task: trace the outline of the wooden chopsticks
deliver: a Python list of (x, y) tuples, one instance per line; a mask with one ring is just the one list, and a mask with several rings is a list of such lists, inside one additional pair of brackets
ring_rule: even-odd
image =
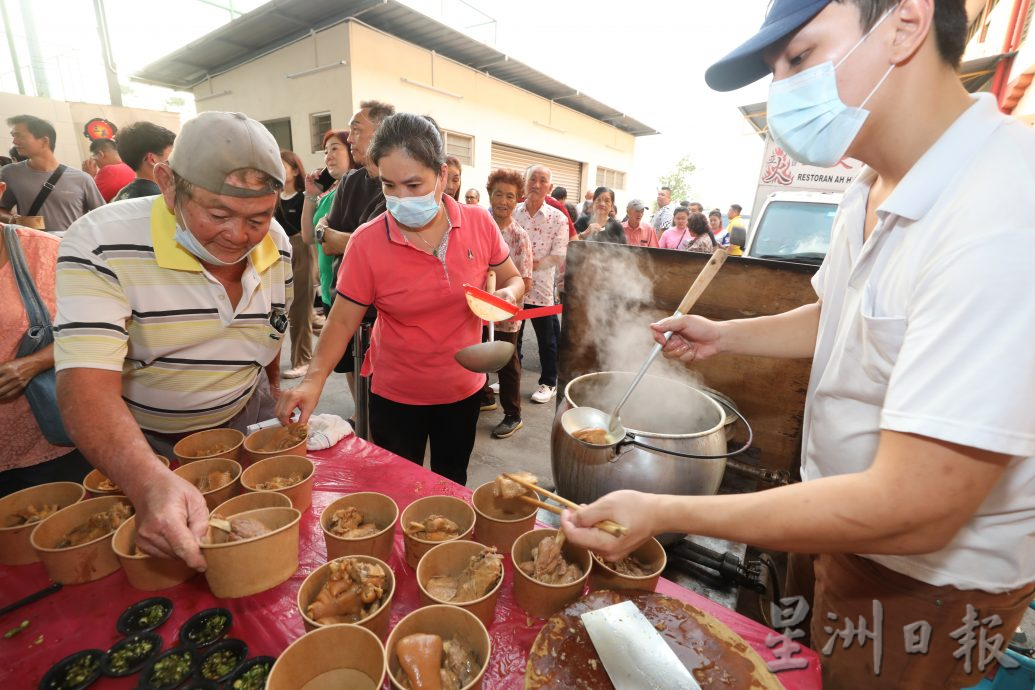
[[(539, 486), (508, 473), (502, 473), (506, 478), (529, 490), (556, 501), (566, 507), (577, 510), (580, 506), (562, 497)], [(594, 524), (595, 527), (616, 537), (623, 536), (628, 533), (627, 528), (611, 520), (605, 520)], [(517, 497), (527, 503), (538, 506), (556, 514), (560, 514), (562, 509), (526, 495)]]

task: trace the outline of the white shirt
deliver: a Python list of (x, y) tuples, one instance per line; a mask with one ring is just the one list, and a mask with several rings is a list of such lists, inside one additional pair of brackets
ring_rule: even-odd
[(660, 233), (672, 226), (674, 210), (678, 207), (678, 202), (672, 201), (667, 205), (659, 208), (652, 219), (652, 225), (657, 233)]
[(1035, 163), (1035, 132), (999, 112), (992, 97), (982, 94), (912, 168), (877, 212), (879, 221), (867, 242), (862, 242), (866, 201), (876, 173), (867, 167), (845, 194), (834, 224), (830, 252), (812, 282), (823, 304), (804, 420), (803, 473), (804, 480), (864, 471), (873, 463), (881, 429), (913, 434), (1014, 456), (998, 485), (945, 549), (918, 556), (868, 556), (884, 566), (933, 585), (1001, 592), (1035, 581), (1035, 356)]
[[(531, 243), (533, 260), (538, 262), (549, 256), (565, 257), (569, 238), (569, 220), (566, 214), (544, 202), (534, 216), (529, 214), (523, 201), (517, 205), (513, 214), (513, 219), (526, 230)], [(524, 297), (524, 303), (537, 306), (550, 306), (554, 304), (554, 289), (557, 266), (534, 269), (532, 288)]]

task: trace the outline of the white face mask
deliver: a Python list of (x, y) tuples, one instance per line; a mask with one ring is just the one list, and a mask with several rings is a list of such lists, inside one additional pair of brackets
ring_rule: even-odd
[(218, 266), (229, 266), (237, 264), (246, 259), (250, 253), (256, 249), (258, 245), (253, 246), (237, 259), (229, 262), (220, 259), (211, 254), (190, 230), (186, 225), (183, 212), (179, 210), (174, 238), (180, 246), (202, 262)]
[(828, 61), (770, 85), (767, 117), (769, 130), (775, 141), (795, 160), (805, 164), (826, 167), (833, 166), (844, 157), (849, 147), (858, 135), (869, 114), (865, 106), (890, 75), (896, 65), (891, 65), (870, 93), (858, 107), (847, 106), (841, 99), (837, 88), (836, 69), (895, 11), (895, 6), (885, 13), (836, 65)]
[(397, 222), (405, 227), (419, 229), (427, 225), (438, 213), (440, 202), (436, 197), (438, 186), (437, 180), (432, 191), (425, 195), (414, 197), (400, 197), (385, 195), (387, 209)]

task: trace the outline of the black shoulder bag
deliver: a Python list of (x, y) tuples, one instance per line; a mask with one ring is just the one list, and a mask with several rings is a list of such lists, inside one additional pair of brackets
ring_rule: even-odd
[[(39, 294), (29, 270), (14, 225), (4, 225), (3, 231), (8, 257), (14, 273), (28, 319), (29, 325), (16, 353), (15, 358), (28, 356), (54, 342), (53, 330), (48, 308)], [(73, 445), (62, 422), (57, 402), (55, 371), (53, 367), (33, 377), (24, 392), (34, 416), (46, 440), (52, 444), (69, 446)]]

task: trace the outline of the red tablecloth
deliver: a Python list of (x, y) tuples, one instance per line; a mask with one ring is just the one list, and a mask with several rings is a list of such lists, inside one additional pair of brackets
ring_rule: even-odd
[[(28, 619), (30, 626), (12, 639), (0, 639), (0, 688), (35, 688), (48, 667), (65, 656), (86, 648), (107, 649), (121, 637), (114, 628), (117, 617), (129, 605), (148, 596), (167, 596), (175, 602), (171, 618), (158, 629), (168, 647), (175, 645), (178, 628), (193, 613), (216, 605), (228, 608), (235, 615), (229, 636), (245, 640), (251, 655), (277, 655), (305, 631), (294, 598), (304, 578), (327, 560), (319, 519), (321, 511), (338, 496), (360, 490), (380, 491), (392, 497), (402, 510), (415, 499), (436, 493), (468, 498), (471, 491), (353, 436), (329, 450), (309, 454), (317, 466), (312, 507), (301, 517), (300, 568), (293, 578), (269, 591), (242, 599), (219, 600), (210, 593), (202, 575), (174, 588), (154, 594), (131, 588), (121, 570), (91, 584), (72, 586), (0, 618), (0, 629), (5, 631)], [(490, 689), (522, 689), (527, 653), (543, 622), (529, 617), (515, 604), (511, 592), (512, 567), (506, 558), (506, 571), (491, 632), (493, 652), (483, 687)], [(656, 591), (683, 600), (716, 617), (740, 635), (768, 661), (774, 658), (764, 642), (769, 629), (664, 579)], [(42, 564), (0, 568), (0, 607), (45, 587), (49, 582)], [(397, 531), (395, 547), (390, 562), (398, 580), (391, 618), (391, 626), (419, 606), (414, 572), (405, 562), (401, 532)], [(818, 657), (809, 649), (797, 656), (809, 660), (808, 669), (778, 674), (787, 690), (821, 688)], [(100, 690), (133, 687), (137, 676), (124, 679), (102, 678), (91, 687)], [(42, 644), (33, 644), (42, 635)]]

